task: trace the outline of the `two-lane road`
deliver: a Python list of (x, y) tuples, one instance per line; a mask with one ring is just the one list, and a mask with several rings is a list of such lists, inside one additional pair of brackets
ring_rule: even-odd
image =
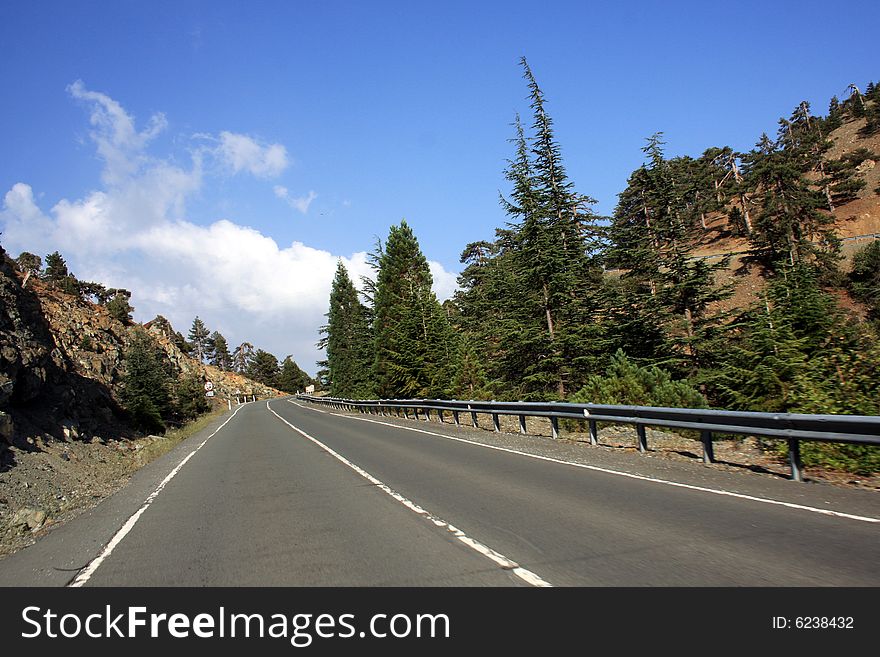
[[(92, 568), (50, 582), (84, 585), (423, 586), (528, 586), (532, 585), (617, 586), (669, 585), (676, 586), (877, 586), (880, 582), (880, 525), (864, 515), (838, 516), (559, 463), (357, 417), (327, 413), (286, 399), (246, 404), (209, 438), (199, 436), (179, 455), (190, 459), (169, 479), (165, 474), (158, 493), (137, 502), (138, 517), (119, 519), (116, 530), (91, 551)], [(72, 562), (64, 550), (84, 543), (77, 536), (78, 519), (48, 535), (40, 544), (0, 562), (0, 583), (28, 584), (26, 574), (44, 572)]]

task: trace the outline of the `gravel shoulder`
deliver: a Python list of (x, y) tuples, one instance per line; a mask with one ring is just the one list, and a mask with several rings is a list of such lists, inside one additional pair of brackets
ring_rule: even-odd
[(171, 450), (187, 437), (212, 421), (222, 413), (221, 409), (164, 436), (150, 435), (132, 439), (55, 440), (48, 436), (29, 439), (27, 450), (12, 446), (5, 455), (0, 470), (0, 558), (25, 548), (64, 523), (90, 509), (125, 486), (137, 471)]

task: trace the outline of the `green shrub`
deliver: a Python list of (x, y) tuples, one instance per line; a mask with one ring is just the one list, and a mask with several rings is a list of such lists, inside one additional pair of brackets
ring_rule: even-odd
[(210, 405), (205, 395), (204, 380), (198, 373), (192, 373), (182, 378), (175, 387), (176, 411), (182, 421), (188, 421), (198, 417), (210, 409)]
[(162, 365), (162, 357), (153, 342), (143, 331), (139, 331), (133, 337), (124, 357), (126, 371), (122, 381), (123, 387), (121, 395), (124, 407), (129, 414), (134, 425), (141, 430), (149, 432), (163, 432), (166, 427), (164, 418), (168, 416), (170, 409), (169, 378)]
[(631, 362), (622, 350), (617, 350), (603, 376), (594, 375), (588, 378), (586, 384), (569, 400), (578, 403), (613, 404), (664, 407), (699, 408), (708, 408), (708, 403), (704, 396), (685, 381), (673, 380), (670, 374), (657, 366), (643, 367)]

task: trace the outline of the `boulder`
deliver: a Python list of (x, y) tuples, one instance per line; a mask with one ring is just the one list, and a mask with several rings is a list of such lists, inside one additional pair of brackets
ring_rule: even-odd
[(44, 525), (47, 516), (46, 512), (40, 509), (36, 509), (24, 507), (15, 512), (10, 523), (13, 528), (17, 528), (21, 531), (29, 530), (35, 531)]

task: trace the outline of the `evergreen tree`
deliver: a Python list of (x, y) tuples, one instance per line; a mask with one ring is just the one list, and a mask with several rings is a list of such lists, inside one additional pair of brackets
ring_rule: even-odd
[(856, 253), (853, 258), (852, 270), (849, 275), (850, 287), (853, 296), (867, 306), (870, 318), (875, 321), (880, 322), (880, 241), (874, 241)]
[(124, 324), (129, 324), (131, 321), (131, 315), (133, 308), (128, 301), (132, 293), (127, 290), (121, 289), (116, 289), (113, 297), (106, 305), (106, 307), (112, 317)]
[(512, 231), (498, 229), (495, 242), (477, 242), (467, 245), (461, 255), (461, 261), (465, 266), (458, 279), (458, 289), (453, 297), (456, 310), (453, 322), (463, 336), (455, 382), (456, 395), (475, 399), (489, 396), (500, 399), (520, 397), (519, 388), (524, 365), (519, 347), (520, 308), (518, 303), (511, 303), (510, 299), (517, 299), (517, 284), (512, 253)]
[(859, 168), (866, 159), (878, 159), (877, 155), (865, 148), (861, 148), (845, 154), (838, 159), (832, 160), (825, 165), (825, 182), (833, 203), (838, 206), (856, 199), (859, 192), (867, 186), (864, 177)]
[(277, 389), (292, 394), (304, 391), (306, 387), (312, 383), (311, 378), (295, 362), (289, 354), (283, 361), (280, 367), (280, 371), (277, 378)]
[(210, 336), (210, 363), (223, 371), (229, 371), (232, 367), (232, 357), (229, 351), (226, 339), (219, 332), (215, 331)]
[(193, 346), (193, 350), (199, 362), (205, 362), (206, 357), (210, 349), (210, 338), (211, 332), (200, 318), (196, 316), (191, 327), (188, 337), (190, 342)]
[(392, 226), (385, 247), (377, 256), (377, 270), (374, 298), (374, 370), (375, 391), (381, 398), (407, 398), (443, 396), (452, 385), (455, 348), (453, 335), (445, 314), (431, 289), (432, 279), (428, 264), (410, 227), (403, 220), (399, 226)]
[(719, 338), (723, 345), (716, 351), (716, 368), (703, 372), (703, 379), (720, 405), (733, 410), (749, 410), (775, 412), (791, 411), (796, 407), (795, 394), (798, 387), (803, 387), (804, 374), (812, 360), (824, 358), (829, 345), (851, 333), (848, 322), (837, 309), (834, 299), (820, 288), (815, 269), (804, 263), (781, 267), (772, 278), (762, 300), (731, 323)]
[(253, 345), (247, 342), (244, 342), (235, 349), (232, 356), (232, 366), (234, 371), (240, 374), (246, 374), (249, 369), (251, 361), (253, 360), (254, 350)]
[(279, 365), (276, 357), (270, 353), (258, 348), (248, 366), (247, 373), (248, 377), (258, 382), (270, 387), (277, 387), (279, 372)]
[(145, 332), (138, 330), (133, 336), (124, 358), (125, 372), (122, 381), (122, 391), (121, 396), (124, 407), (137, 427), (145, 431), (165, 431), (165, 420), (171, 412), (171, 398), (170, 394), (171, 380), (163, 367), (162, 356), (154, 343)]
[(466, 338), (459, 341), (459, 351), (456, 361), (457, 365), (454, 377), (452, 391), (453, 396), (458, 399), (490, 399), (491, 395), (488, 389), (488, 380), (482, 360), (471, 342)]
[[(723, 318), (709, 312), (710, 304), (729, 295), (729, 289), (715, 285), (715, 271), (728, 265), (727, 258), (710, 265), (708, 260), (691, 256), (702, 224), (694, 220), (693, 205), (682, 194), (688, 192), (687, 177), (693, 174), (694, 167), (671, 164), (663, 155), (661, 136), (659, 132), (652, 136), (643, 150), (649, 161), (631, 177), (629, 186), (622, 195), (611, 225), (612, 257), (625, 271), (622, 276), (624, 284), (617, 288), (617, 297), (610, 306), (610, 316), (631, 330), (638, 329), (635, 340), (644, 342), (642, 346), (631, 345), (634, 354), (642, 354), (650, 360), (670, 363), (688, 375), (696, 374), (705, 358), (703, 347), (708, 334)], [(645, 353), (645, 346), (653, 344), (657, 350), (655, 354)], [(633, 341), (618, 330), (617, 337), (627, 343)], [(661, 328), (661, 335), (647, 328), (652, 324)], [(645, 343), (644, 337), (654, 337)]]
[(193, 420), (210, 410), (210, 404), (205, 394), (204, 385), (204, 377), (196, 371), (182, 377), (174, 386), (175, 406), (175, 412), (178, 419), (182, 422)]
[(572, 397), (572, 401), (581, 403), (689, 408), (708, 408), (707, 400), (687, 382), (674, 380), (668, 372), (655, 366), (640, 366), (630, 361), (622, 350), (618, 350), (611, 359), (604, 376), (594, 375), (589, 377), (584, 387)]
[(43, 279), (48, 282), (51, 287), (58, 289), (68, 294), (79, 295), (79, 289), (78, 282), (74, 276), (69, 272), (66, 262), (59, 252), (56, 251), (46, 256), (45, 260), (46, 266), (43, 275)]
[(760, 209), (754, 224), (755, 229), (751, 236), (753, 254), (768, 267), (776, 268), (786, 261), (790, 267), (803, 262), (833, 270), (839, 251), (839, 240), (833, 232), (833, 217), (820, 211), (824, 202), (823, 195), (812, 188), (804, 176), (805, 170), (803, 152), (794, 147), (780, 148), (764, 134), (752, 152), (743, 159), (747, 174), (760, 197)]
[(520, 334), (521, 357), (525, 359), (521, 382), (523, 396), (552, 394), (563, 399), (594, 364), (601, 331), (596, 320), (602, 269), (591, 255), (597, 252), (601, 243), (601, 233), (597, 226), (598, 219), (590, 208), (593, 199), (577, 193), (567, 176), (544, 97), (526, 61), (523, 57), (521, 63), (529, 90), (533, 119), (531, 144), (526, 139), (521, 124), (516, 122), (516, 154), (505, 175), (513, 187), (509, 201), (504, 202), (513, 229), (510, 252), (514, 274), (511, 287), (516, 291), (521, 311), (514, 321)]
[(373, 340), (368, 309), (360, 302), (357, 292), (343, 264), (339, 261), (331, 289), (328, 323), (322, 330), (325, 336), (322, 345), (326, 348), (328, 377), (331, 396), (344, 398), (367, 399), (373, 396), (372, 376), (373, 354)]
[(68, 267), (62, 255), (57, 251), (46, 256), (45, 260), (46, 266), (43, 276), (44, 280), (51, 283), (58, 283), (69, 275)]
[(99, 283), (84, 281), (78, 281), (79, 292), (79, 296), (94, 303), (103, 304), (107, 292), (105, 286)]
[(27, 252), (22, 252), (16, 259), (16, 263), (20, 271), (25, 272), (25, 278), (22, 284), (22, 287), (26, 287), (26, 285), (31, 276), (35, 275), (39, 275), (42, 269), (42, 259), (37, 255)]

